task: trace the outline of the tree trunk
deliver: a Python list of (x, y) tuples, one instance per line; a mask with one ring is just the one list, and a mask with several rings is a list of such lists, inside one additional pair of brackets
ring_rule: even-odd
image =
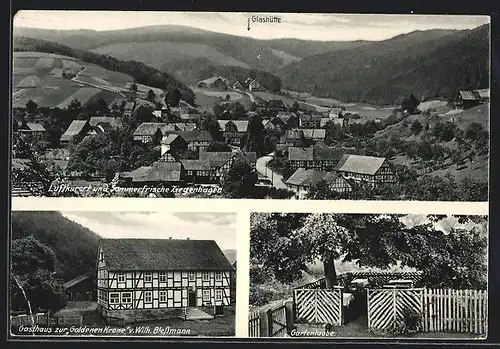
[(324, 271), (326, 283), (326, 288), (333, 288), (333, 286), (337, 285), (337, 274), (335, 268), (334, 261), (334, 257), (330, 257), (324, 261)]

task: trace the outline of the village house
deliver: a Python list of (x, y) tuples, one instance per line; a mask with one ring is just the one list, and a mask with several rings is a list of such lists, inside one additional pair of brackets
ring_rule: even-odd
[(220, 126), (227, 143), (232, 145), (239, 146), (241, 142), (241, 140), (248, 131), (249, 120), (217, 120)]
[(93, 272), (88, 272), (86, 273), (64, 283), (63, 282), (63, 287), (69, 302), (79, 302), (83, 301), (90, 302), (96, 300), (96, 291), (95, 276)]
[(320, 141), (324, 141), (324, 140), (326, 136), (326, 130), (324, 129), (301, 129), (305, 139), (308, 141), (315, 143)]
[(348, 154), (344, 154), (335, 167), (334, 170), (343, 175), (345, 179), (361, 182), (365, 182), (374, 186), (377, 186), (396, 182), (396, 177), (385, 158)]
[(88, 120), (73, 120), (66, 131), (63, 134), (60, 139), (61, 145), (66, 145), (72, 142), (76, 139), (83, 139), (91, 129), (90, 124)]
[(131, 100), (127, 101), (126, 100), (123, 111), (123, 116), (125, 117), (131, 117), (135, 109), (136, 104), (135, 101), (129, 101)]
[(196, 130), (192, 131), (183, 131), (169, 132), (174, 133), (179, 135), (185, 140), (188, 145), (188, 149), (193, 151), (200, 152), (205, 151), (210, 145), (213, 140), (211, 134), (207, 131), (203, 131)]
[(457, 103), (457, 107), (464, 108), (462, 109), (467, 109), (489, 101), (490, 94), (489, 89), (477, 89), (479, 90), (463, 91), (459, 91), (459, 94)]
[(256, 79), (248, 78), (245, 81), (245, 85), (249, 91), (256, 91), (261, 89), (261, 85)]
[(130, 185), (135, 187), (148, 185), (149, 186), (155, 187), (160, 185), (166, 187), (170, 187), (173, 185), (182, 185), (182, 180), (181, 178), (183, 170), (181, 163), (167, 160), (164, 153), (161, 159), (148, 166), (143, 166), (128, 172), (121, 173), (119, 177)]
[(124, 323), (135, 323), (143, 320), (177, 318), (188, 320), (211, 319), (216, 315), (225, 313), (223, 308), (231, 305), (230, 291), (231, 285), (230, 275), (234, 269), (214, 240), (146, 239), (100, 239), (98, 251), (97, 274), (98, 311), (106, 319), (112, 317), (124, 319)]
[(89, 123), (91, 128), (87, 135), (95, 135), (108, 132), (111, 130), (116, 130), (122, 128), (122, 122), (121, 118), (109, 117), (94, 116), (89, 119)]
[(197, 86), (201, 88), (209, 88), (216, 89), (221, 91), (225, 91), (229, 88), (227, 80), (226, 80), (219, 76), (215, 76), (198, 82)]
[(278, 112), (277, 117), (278, 118), (283, 122), (287, 129), (298, 128), (299, 126), (299, 119), (297, 114), (293, 112)]
[(166, 154), (170, 154), (177, 160), (180, 154), (184, 153), (188, 148), (188, 143), (180, 135), (176, 134), (168, 134), (162, 138), (161, 145), (161, 158)]
[(287, 107), (284, 104), (282, 100), (267, 100), (269, 101), (265, 101), (260, 104), (259, 103), (258, 110), (261, 111), (270, 111), (275, 113), (278, 114), (278, 113), (287, 111)]
[(302, 147), (290, 147), (288, 150), (288, 161), (291, 167), (294, 169), (302, 168), (307, 169), (332, 170), (337, 164), (344, 154), (358, 154), (358, 151), (354, 148), (332, 147), (328, 147), (321, 143), (306, 148)]
[(188, 183), (201, 184), (205, 184), (214, 183), (218, 180), (215, 175), (215, 169), (213, 172), (211, 169), (209, 160), (189, 159), (181, 159), (180, 161), (184, 169), (183, 175), (184, 181)]
[(43, 125), (39, 123), (29, 122), (22, 122), (18, 127), (17, 131), (22, 134), (26, 135), (33, 139), (39, 139), (43, 138), (46, 134), (46, 130), (44, 126)]
[(199, 160), (204, 161), (208, 161), (210, 168), (211, 174), (211, 180), (216, 181), (221, 181), (233, 166), (236, 160), (244, 161), (248, 163), (250, 167), (255, 168), (256, 162), (256, 152), (200, 152), (199, 156)]
[(286, 181), (285, 183), (290, 190), (296, 192), (295, 199), (304, 199), (311, 188), (312, 187), (322, 181), (326, 183), (330, 189), (339, 193), (352, 191), (352, 185), (338, 173), (325, 171), (314, 169), (310, 169), (298, 168)]
[(342, 117), (342, 108), (331, 108), (329, 112), (329, 118), (334, 119), (334, 118), (338, 118)]
[(263, 118), (262, 123), (265, 129), (272, 130), (276, 130), (281, 131), (285, 129), (286, 129), (287, 125), (278, 117), (273, 117), (275, 118), (268, 119), (264, 119)]
[(167, 133), (179, 130), (175, 125), (165, 123), (149, 122), (145, 122), (140, 124), (133, 134), (134, 141), (145, 143), (152, 143), (156, 141), (160, 141)]
[(236, 90), (243, 90), (244, 88), (242, 84), (238, 81), (236, 81), (233, 85), (233, 89)]
[(305, 113), (300, 115), (299, 122), (299, 128), (306, 129), (317, 129), (321, 128), (321, 120), (324, 116), (320, 114), (305, 114)]
[(201, 114), (199, 113), (188, 112), (186, 113), (181, 113), (179, 117), (182, 122), (190, 123), (194, 123), (195, 124), (201, 120)]
[(196, 130), (197, 127), (195, 123), (180, 122), (178, 123), (171, 123), (171, 125), (174, 125), (177, 130), (182, 131), (192, 131)]

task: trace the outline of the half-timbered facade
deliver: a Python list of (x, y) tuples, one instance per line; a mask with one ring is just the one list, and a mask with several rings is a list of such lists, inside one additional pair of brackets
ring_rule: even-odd
[(231, 285), (231, 273), (234, 269), (214, 240), (143, 239), (101, 239), (99, 246), (97, 266), (97, 281), (98, 309), (104, 318), (117, 317), (129, 322), (174, 317), (184, 314), (188, 308), (203, 308), (214, 309), (214, 315), (220, 308), (231, 305), (230, 289)]
[(290, 166), (294, 169), (302, 168), (307, 169), (332, 170), (337, 164), (344, 154), (357, 154), (358, 152), (355, 148), (335, 147), (328, 147), (321, 142), (313, 146), (307, 147), (290, 147), (288, 150), (288, 159)]
[(385, 158), (356, 155), (343, 155), (334, 169), (336, 171), (344, 176), (344, 178), (354, 180), (360, 182), (365, 182), (375, 186), (386, 184), (395, 183), (396, 181), (396, 177)]
[(330, 189), (339, 193), (348, 192), (352, 190), (352, 186), (347, 180), (337, 173), (333, 172), (323, 171), (315, 169), (309, 169), (299, 168), (287, 179), (286, 184), (289, 190), (296, 192), (295, 199), (304, 199), (311, 188), (320, 182), (323, 181)]

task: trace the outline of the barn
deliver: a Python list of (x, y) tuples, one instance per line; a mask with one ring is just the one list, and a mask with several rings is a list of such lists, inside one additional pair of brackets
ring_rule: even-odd
[(121, 319), (126, 323), (179, 317), (188, 320), (209, 319), (224, 313), (224, 309), (231, 305), (231, 273), (235, 270), (214, 240), (149, 239), (100, 239), (97, 267), (97, 280), (98, 310), (105, 319)]

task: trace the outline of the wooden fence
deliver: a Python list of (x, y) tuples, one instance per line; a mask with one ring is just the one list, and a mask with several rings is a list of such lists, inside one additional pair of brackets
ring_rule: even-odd
[(296, 319), (308, 322), (306, 323), (327, 324), (341, 326), (343, 322), (343, 290), (340, 286), (332, 289), (298, 289), (294, 290), (294, 302), (296, 306)]
[(264, 311), (254, 311), (249, 313), (248, 336), (251, 337), (287, 337), (289, 331), (293, 325), (294, 320), (293, 307), (293, 302), (283, 302)]
[(30, 325), (34, 322), (36, 324), (43, 325), (47, 325), (48, 323), (48, 315), (45, 313), (37, 313), (32, 316), (27, 314), (21, 314), (13, 316), (11, 314), (10, 319), (10, 326)]
[(463, 332), (481, 335), (487, 333), (488, 306), (487, 291), (469, 290), (437, 289), (425, 289), (423, 299), (423, 331), (430, 332)]
[(481, 335), (487, 333), (487, 291), (469, 290), (435, 289), (414, 288), (412, 289), (368, 289), (367, 301), (368, 309), (368, 328), (373, 330), (386, 331), (396, 326), (402, 326), (404, 321), (404, 310), (411, 310), (421, 316), (421, 321), (419, 331), (428, 332), (463, 332)]

